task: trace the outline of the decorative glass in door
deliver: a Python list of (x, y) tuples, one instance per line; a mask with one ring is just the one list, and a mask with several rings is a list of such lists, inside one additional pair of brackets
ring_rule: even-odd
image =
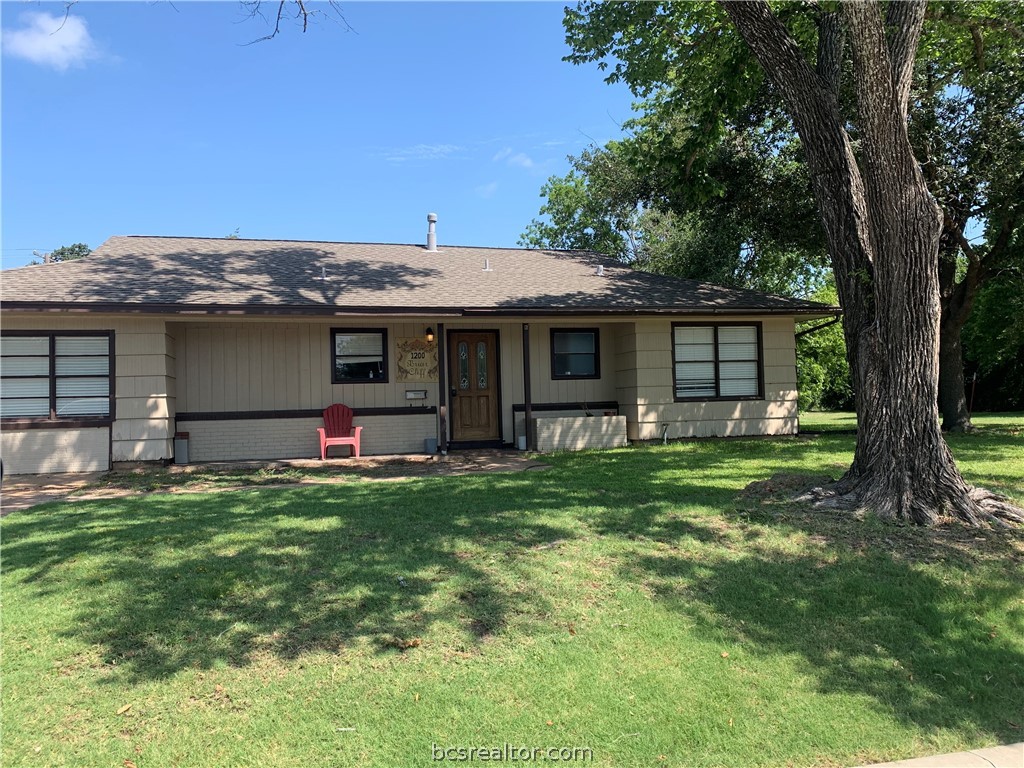
[(487, 343), (483, 341), (477, 342), (477, 367), (478, 389), (482, 390), (486, 390), (488, 386), (487, 359)]
[(470, 386), (469, 359), (469, 350), (467, 342), (460, 342), (458, 345), (458, 350), (459, 386), (460, 390), (468, 390)]

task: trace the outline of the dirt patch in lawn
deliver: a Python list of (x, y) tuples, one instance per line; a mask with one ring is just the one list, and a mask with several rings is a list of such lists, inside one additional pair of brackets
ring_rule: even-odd
[(57, 473), (37, 475), (8, 477), (4, 479), (0, 495), (0, 517), (21, 509), (61, 499), (78, 489), (90, 487), (101, 479), (104, 473), (92, 472), (90, 473)]
[(370, 456), (357, 459), (330, 459), (326, 461), (311, 459), (227, 462), (161, 467), (142, 466), (103, 473), (26, 476), (18, 476), (4, 481), (3, 494), (3, 514), (70, 497), (79, 500), (112, 498), (149, 493), (190, 493), (235, 490), (256, 486), (263, 487), (348, 483), (362, 481), (395, 481), (419, 477), (468, 475), (477, 473), (516, 472), (547, 469), (548, 465), (532, 454), (508, 451), (463, 451), (445, 456), (409, 455)]

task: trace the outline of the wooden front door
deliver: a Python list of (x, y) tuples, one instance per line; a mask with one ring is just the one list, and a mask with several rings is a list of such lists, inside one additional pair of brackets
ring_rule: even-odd
[(484, 441), (500, 439), (498, 381), (496, 356), (497, 350), (497, 331), (480, 331), (466, 332), (454, 331), (450, 333), (448, 349), (449, 353), (452, 441)]

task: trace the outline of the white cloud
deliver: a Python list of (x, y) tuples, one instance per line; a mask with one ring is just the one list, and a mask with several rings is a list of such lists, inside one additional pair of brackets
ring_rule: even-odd
[(509, 165), (520, 167), (526, 169), (532, 169), (537, 165), (529, 156), (524, 153), (520, 152), (508, 158), (507, 161)]
[(537, 164), (526, 154), (522, 152), (516, 152), (510, 147), (504, 147), (495, 154), (492, 158), (492, 162), (504, 162), (510, 166), (518, 167), (530, 170), (535, 168)]
[(476, 187), (474, 191), (481, 199), (489, 199), (493, 197), (499, 186), (497, 181), (493, 181)]
[(3, 49), (5, 54), (60, 71), (65, 71), (70, 67), (82, 67), (89, 61), (101, 58), (102, 54), (89, 32), (87, 23), (83, 19), (73, 16), (53, 15), (41, 12), (25, 12), (18, 17), (23, 27), (16, 29), (5, 29), (2, 34)]
[(395, 163), (402, 163), (412, 161), (431, 161), (444, 159), (461, 150), (460, 146), (448, 144), (419, 144), (409, 147), (389, 150), (383, 154), (387, 161)]

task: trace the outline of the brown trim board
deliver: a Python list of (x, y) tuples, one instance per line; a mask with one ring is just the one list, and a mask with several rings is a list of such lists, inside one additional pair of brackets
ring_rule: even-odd
[(45, 419), (30, 420), (4, 419), (0, 424), (0, 428), (4, 431), (14, 431), (44, 429), (74, 429), (97, 428), (111, 428), (113, 420), (106, 418), (89, 420), (85, 419), (65, 419), (53, 420)]
[[(565, 411), (576, 410), (585, 411), (618, 410), (620, 404), (616, 401), (605, 401), (591, 402), (550, 403), (530, 403), (531, 411)], [(514, 413), (526, 412), (526, 404), (513, 404), (512, 409)]]
[[(180, 412), (175, 416), (177, 422), (190, 421), (211, 421), (269, 419), (315, 418), (322, 418), (323, 409), (296, 409), (292, 410), (234, 411), (214, 412)], [(401, 407), (354, 408), (353, 417), (388, 416), (405, 416), (437, 414), (437, 406), (410, 406)]]

